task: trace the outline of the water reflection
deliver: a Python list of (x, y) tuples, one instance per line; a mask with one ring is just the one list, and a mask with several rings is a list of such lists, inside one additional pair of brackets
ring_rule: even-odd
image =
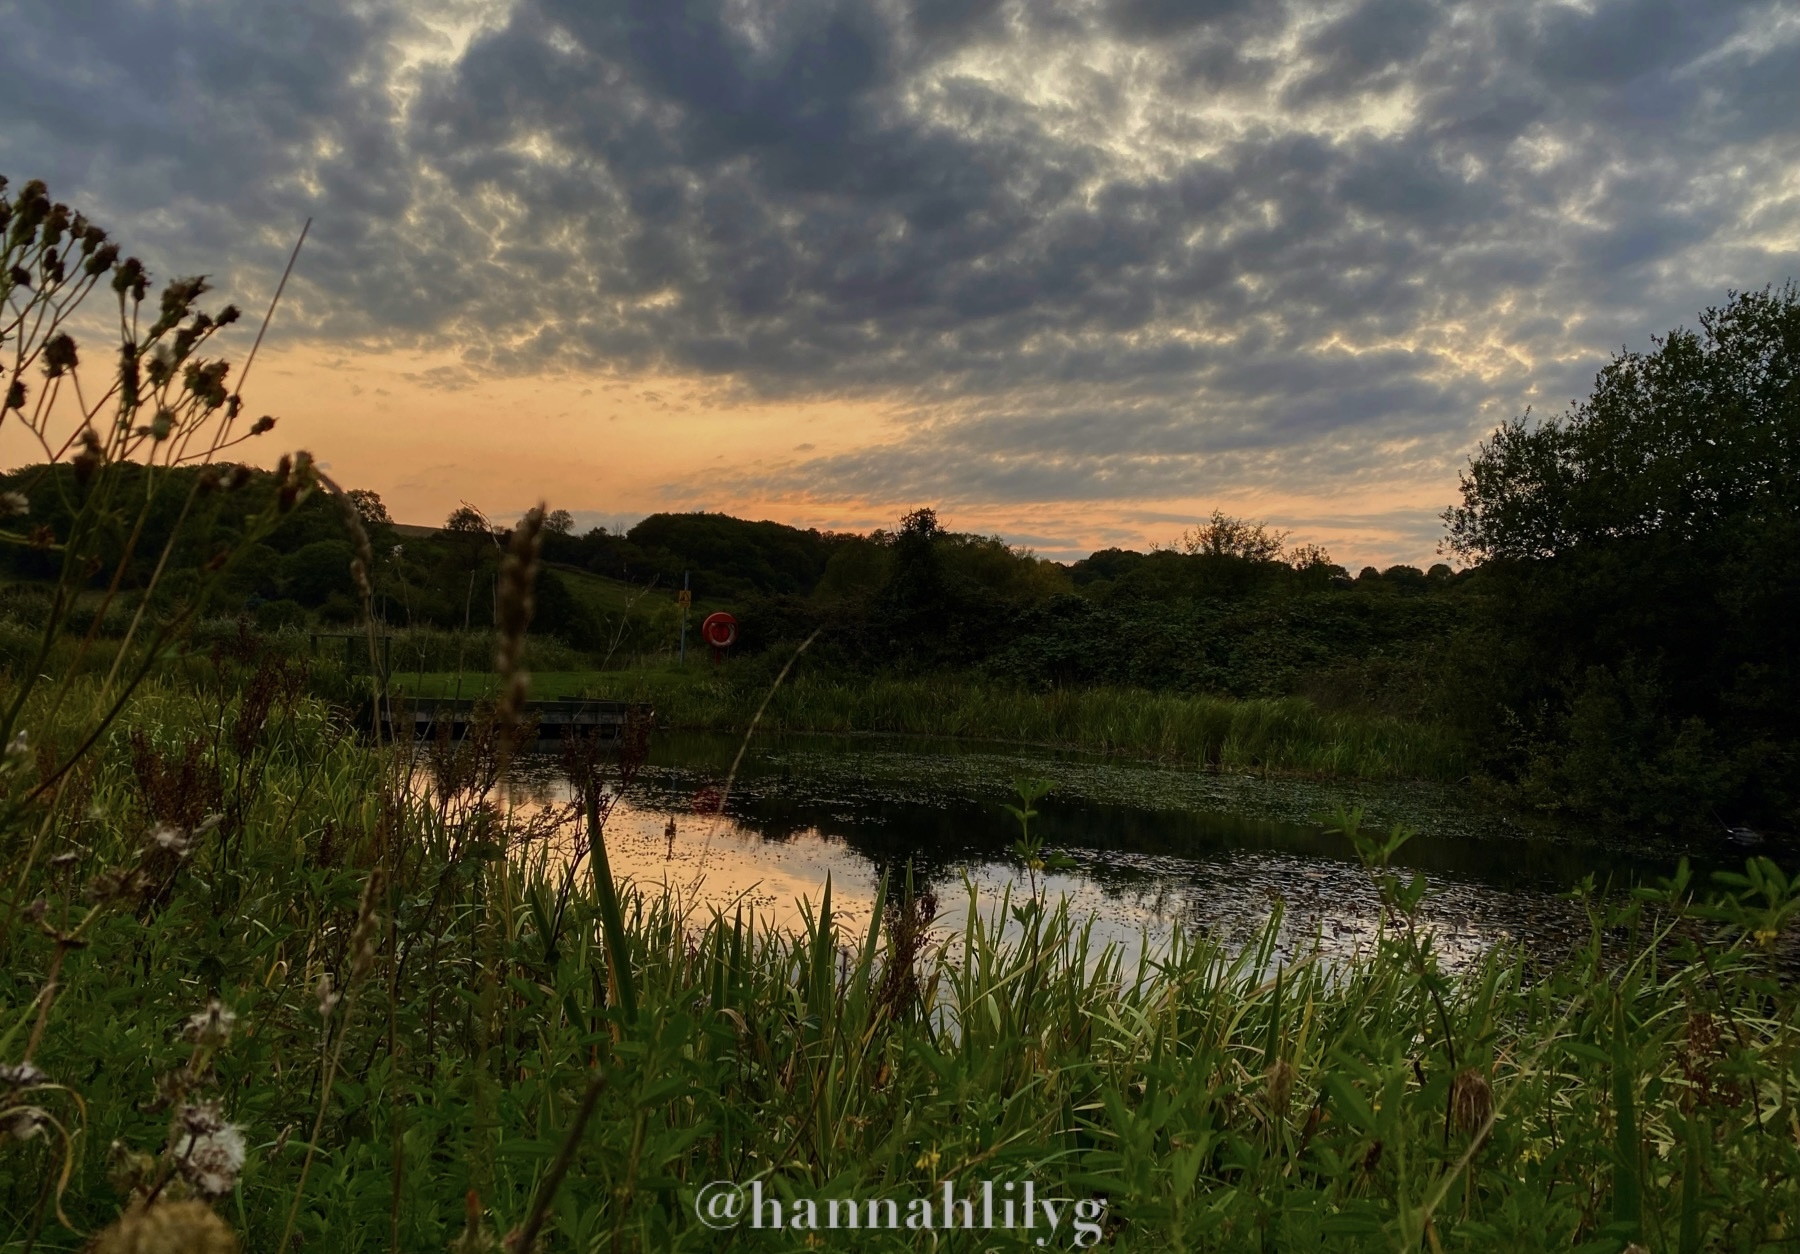
[[(959, 925), (968, 901), (964, 881), (989, 907), (1020, 887), (1021, 873), (1009, 855), (1017, 824), (1002, 808), (1017, 776), (1055, 779), (1057, 791), (1037, 804), (1036, 831), (1077, 865), (1047, 879), (1049, 895), (1095, 921), (1094, 937), (1136, 954), (1147, 939), (1152, 953), (1176, 926), (1241, 941), (1261, 930), (1278, 901), (1285, 916), (1278, 958), (1320, 942), (1329, 953), (1349, 954), (1372, 943), (1377, 915), (1374, 889), (1343, 838), (1326, 835), (1309, 817), (1338, 803), (1361, 806), (1377, 826), (1403, 820), (1421, 830), (1401, 859), (1433, 884), (1425, 910), (1442, 952), (1453, 962), (1465, 961), (1500, 939), (1518, 939), (1540, 950), (1562, 949), (1579, 930), (1577, 913), (1559, 894), (1587, 875), (1644, 878), (1667, 870), (1674, 858), (1595, 847), (1478, 814), (1454, 790), (1264, 780), (1001, 747), (864, 739), (797, 738), (752, 748), (719, 811), (735, 739), (661, 735), (633, 786), (616, 806), (606, 832), (613, 871), (650, 893), (668, 891), (697, 912), (741, 910), (775, 926), (799, 926), (802, 898), (816, 903), (829, 875), (835, 911), (851, 930), (866, 928), (880, 874), (912, 866), (916, 880), (935, 886), (948, 929)], [(561, 801), (569, 792), (553, 761), (529, 763), (514, 782), (519, 801)]]

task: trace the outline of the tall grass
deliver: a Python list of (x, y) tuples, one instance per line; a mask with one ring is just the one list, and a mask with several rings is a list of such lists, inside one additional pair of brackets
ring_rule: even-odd
[[(542, 1250), (715, 1248), (722, 1241), (690, 1209), (695, 1190), (713, 1179), (760, 1180), (772, 1196), (936, 1197), (943, 1182), (1032, 1181), (1038, 1193), (1106, 1202), (1104, 1240), (1121, 1248), (1395, 1250), (1781, 1248), (1800, 1224), (1800, 1039), (1796, 995), (1771, 956), (1791, 935), (1800, 892), (1764, 862), (1708, 907), (1682, 878), (1626, 904), (1595, 903), (1592, 941), (1560, 962), (1503, 949), (1452, 977), (1416, 923), (1419, 888), (1384, 871), (1396, 844), (1340, 819), (1365, 853), (1387, 909), (1381, 945), (1355, 963), (1272, 966), (1274, 931), (1240, 951), (1192, 934), (1127, 968), (1054, 900), (973, 901), (941, 884), (942, 914), (897, 871), (870, 933), (845, 932), (825, 897), (796, 935), (619, 886), (548, 837), (581, 816), (512, 813), (497, 803), (494, 743), (378, 750), (358, 745), (315, 701), (254, 710), (252, 672), (212, 687), (151, 684), (71, 788), (35, 812), (28, 866), (9, 845), (0, 1060), (42, 1075), (6, 1091), (4, 1123), (32, 1134), (0, 1143), (0, 1249), (73, 1249), (161, 1177), (183, 1187), (161, 1093), (217, 1102), (250, 1144), (240, 1179), (215, 1206), (253, 1249), (275, 1248), (289, 1214), (306, 1249), (445, 1250), (474, 1223), (467, 1250), (535, 1219)], [(201, 738), (188, 781), (225, 814), (172, 860), (155, 840), (184, 793), (165, 784)], [(205, 1054), (179, 1027), (217, 997), (236, 1029)], [(617, 780), (587, 795), (596, 851)], [(862, 1234), (855, 1248), (912, 1248), (912, 1234)], [(988, 1248), (962, 1233), (938, 1234), (946, 1249)], [(26, 1059), (20, 1049), (41, 1015), (46, 1025)]]
[[(1267, 770), (1339, 778), (1455, 780), (1468, 772), (1461, 744), (1442, 729), (1381, 715), (1327, 711), (1302, 698), (1239, 699), (1096, 687), (1034, 691), (957, 676), (851, 678), (809, 675), (803, 669), (774, 692), (760, 723), (764, 731), (847, 734), (878, 733), (1014, 741), (1105, 753), (1127, 754), (1236, 770)], [(661, 727), (742, 732), (769, 690), (759, 671), (753, 680), (668, 671), (560, 673), (545, 678), (553, 694), (651, 701)], [(429, 695), (447, 695), (448, 676), (426, 676), (423, 683), (399, 675), (398, 685)], [(464, 678), (466, 693), (488, 677)]]

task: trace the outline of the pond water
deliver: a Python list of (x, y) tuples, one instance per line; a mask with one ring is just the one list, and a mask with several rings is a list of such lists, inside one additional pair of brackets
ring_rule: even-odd
[[(1365, 830), (1404, 823), (1418, 831), (1395, 862), (1426, 875), (1431, 886), (1424, 910), (1440, 951), (1454, 965), (1501, 941), (1516, 940), (1542, 952), (1565, 950), (1584, 926), (1580, 909), (1560, 896), (1588, 875), (1615, 888), (1671, 872), (1681, 849), (1609, 844), (1481, 810), (1465, 789), (1442, 785), (1311, 781), (1222, 773), (1017, 746), (901, 738), (791, 737), (754, 741), (725, 793), (739, 738), (658, 733), (644, 768), (616, 806), (606, 829), (613, 873), (652, 893), (668, 890), (699, 915), (742, 908), (761, 922), (797, 927), (803, 898), (816, 906), (829, 875), (834, 912), (851, 935), (867, 926), (881, 872), (912, 873), (936, 892), (946, 932), (959, 928), (973, 893), (984, 911), (1024, 887), (1025, 873), (1011, 853), (1018, 822), (1006, 811), (1016, 778), (1050, 779), (1054, 790), (1035, 804), (1034, 831), (1076, 865), (1046, 878), (1048, 895), (1094, 923), (1095, 941), (1117, 943), (1129, 956), (1166, 940), (1175, 927), (1241, 941), (1261, 931), (1277, 901), (1284, 912), (1278, 959), (1320, 942), (1328, 953), (1347, 955), (1371, 943), (1378, 917), (1374, 889), (1345, 838), (1324, 833), (1319, 817), (1339, 805), (1363, 809)], [(515, 776), (515, 804), (556, 801), (569, 795), (554, 758), (529, 761)]]

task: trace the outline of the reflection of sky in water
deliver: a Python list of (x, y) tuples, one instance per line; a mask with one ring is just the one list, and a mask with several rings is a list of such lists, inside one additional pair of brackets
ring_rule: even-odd
[[(1498, 940), (1515, 939), (1541, 949), (1561, 948), (1578, 928), (1574, 909), (1556, 896), (1587, 874), (1641, 877), (1673, 866), (1673, 855), (1641, 860), (1570, 840), (1568, 833), (1534, 834), (1471, 811), (1452, 790), (1414, 786), (1329, 785), (1222, 775), (1003, 748), (807, 738), (776, 742), (749, 754), (722, 813), (696, 812), (714, 806), (737, 744), (720, 738), (659, 736), (651, 762), (613, 812), (606, 838), (613, 872), (653, 895), (666, 889), (696, 914), (742, 908), (761, 923), (797, 928), (802, 897), (816, 905), (829, 875), (835, 914), (851, 935), (867, 927), (881, 867), (901, 875), (908, 860), (938, 895), (942, 932), (959, 931), (969, 906), (965, 879), (988, 915), (1006, 890), (1024, 892), (1024, 873), (1009, 857), (1017, 826), (1002, 808), (1018, 775), (1051, 777), (1058, 789), (1037, 806), (1036, 830), (1077, 865), (1045, 880), (1050, 901), (1064, 900), (1077, 920), (1092, 916), (1094, 949), (1112, 942), (1134, 957), (1146, 936), (1153, 952), (1177, 925), (1240, 944), (1262, 929), (1277, 899), (1285, 911), (1277, 958), (1308, 950), (1315, 936), (1330, 954), (1345, 955), (1372, 944), (1377, 915), (1374, 887), (1342, 838), (1328, 837), (1306, 819), (1339, 801), (1364, 806), (1371, 827), (1404, 820), (1422, 831), (1404, 851), (1405, 870), (1425, 873), (1433, 887), (1423, 910), (1440, 952), (1452, 962), (1467, 960)], [(568, 790), (547, 762), (514, 783), (518, 801), (561, 799)]]

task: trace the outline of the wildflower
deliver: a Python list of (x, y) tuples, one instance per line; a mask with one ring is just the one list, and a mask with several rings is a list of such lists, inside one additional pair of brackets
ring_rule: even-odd
[(175, 1121), (178, 1136), (177, 1149), (177, 1168), (181, 1176), (197, 1192), (206, 1197), (221, 1196), (235, 1188), (245, 1160), (246, 1145), (241, 1130), (225, 1120), (216, 1102), (186, 1104), (178, 1110)]
[(20, 729), (6, 746), (6, 756), (11, 759), (22, 759), (28, 757), (30, 753), (29, 740), (25, 731)]
[(96, 1238), (91, 1248), (93, 1254), (238, 1254), (240, 1247), (235, 1235), (205, 1202), (195, 1200), (162, 1202), (148, 1207), (134, 1206)]
[(316, 988), (319, 1010), (322, 1019), (327, 1019), (340, 1000), (340, 995), (334, 991), (331, 974), (327, 972), (320, 975)]
[(237, 1017), (234, 1012), (227, 1008), (218, 999), (213, 999), (205, 1010), (195, 1013), (188, 1018), (183, 1029), (184, 1039), (209, 1046), (218, 1046), (229, 1040)]
[(9, 517), (28, 515), (30, 504), (29, 499), (22, 493), (15, 491), (0, 493), (0, 517)]

